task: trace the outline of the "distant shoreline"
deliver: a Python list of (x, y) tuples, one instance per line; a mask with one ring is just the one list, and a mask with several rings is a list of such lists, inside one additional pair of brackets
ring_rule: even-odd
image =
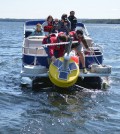
[[(78, 22), (86, 23), (90, 23), (101, 24), (120, 24), (120, 19), (78, 19)], [(31, 20), (39, 20), (37, 19), (13, 19), (5, 18), (7, 19), (0, 18), (0, 22), (23, 22)], [(44, 19), (43, 18), (43, 20), (44, 20)]]

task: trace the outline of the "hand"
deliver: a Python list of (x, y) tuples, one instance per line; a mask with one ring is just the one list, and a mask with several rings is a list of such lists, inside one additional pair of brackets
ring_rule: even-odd
[(52, 62), (55, 62), (56, 60), (55, 56), (52, 56), (51, 58)]
[(94, 54), (94, 50), (91, 48), (92, 49), (88, 48), (87, 47), (87, 51), (89, 51), (91, 56), (92, 55)]

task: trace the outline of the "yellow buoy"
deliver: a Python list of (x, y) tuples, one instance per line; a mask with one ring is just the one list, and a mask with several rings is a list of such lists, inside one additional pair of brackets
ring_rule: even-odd
[(65, 58), (60, 57), (62, 58), (58, 58), (55, 64), (53, 63), (50, 64), (49, 71), (49, 77), (52, 83), (59, 87), (64, 87), (62, 88), (66, 87), (66, 88), (71, 86), (75, 84), (78, 78), (79, 74), (80, 73), (78, 64), (71, 59), (70, 58), (69, 65), (69, 69), (67, 71), (63, 71), (60, 69), (62, 64), (63, 64), (63, 59)]

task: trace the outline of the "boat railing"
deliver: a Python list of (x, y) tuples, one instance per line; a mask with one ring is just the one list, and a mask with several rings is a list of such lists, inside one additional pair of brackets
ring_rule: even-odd
[[(41, 56), (48, 56), (48, 50), (49, 48), (45, 46), (45, 47), (41, 45), (42, 46), (37, 47), (33, 46), (34, 47), (30, 46), (31, 47), (27, 46), (23, 46), (22, 49), (22, 53), (26, 55)], [(89, 51), (85, 49), (84, 52), (85, 53), (89, 53), (89, 54), (85, 56), (96, 56), (94, 55), (98, 56), (103, 54), (103, 52), (98, 48), (100, 47), (90, 47), (90, 51)]]
[(25, 38), (24, 41), (23, 45), (25, 46), (23, 47), (38, 47), (42, 45), (42, 42), (44, 37), (42, 36), (30, 36), (29, 38)]
[(34, 35), (36, 36), (29, 36), (27, 39), (31, 41), (33, 40), (34, 42), (34, 40), (39, 41), (39, 40), (44, 38), (46, 36), (38, 36)]
[(103, 46), (102, 48), (101, 44), (96, 43), (98, 44), (93, 43), (94, 49), (97, 50), (99, 49), (103, 54)]

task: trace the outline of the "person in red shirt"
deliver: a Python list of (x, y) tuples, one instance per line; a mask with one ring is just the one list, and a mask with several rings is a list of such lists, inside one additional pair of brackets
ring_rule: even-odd
[[(78, 41), (78, 43), (72, 45), (72, 48), (74, 48), (79, 56), (80, 58), (81, 63), (83, 68), (83, 73), (87, 73), (87, 71), (85, 67), (85, 58), (83, 50), (83, 44), (85, 48), (88, 49), (89, 49), (89, 48), (85, 39), (83, 35), (83, 31), (81, 30), (76, 30), (78, 31), (73, 31), (69, 32), (69, 36), (72, 37), (73, 37), (73, 41)], [(82, 41), (82, 45), (81, 43)]]
[[(64, 45), (50, 45), (52, 46), (48, 46), (48, 54), (52, 61), (54, 62), (56, 59), (57, 58), (62, 57), (64, 55), (65, 47)], [(57, 35), (59, 36), (54, 35), (56, 34), (52, 34), (48, 36), (47, 36), (43, 39), (42, 44), (47, 44), (51, 43), (49, 44), (55, 43), (66, 42), (67, 40), (67, 36), (62, 32)]]

